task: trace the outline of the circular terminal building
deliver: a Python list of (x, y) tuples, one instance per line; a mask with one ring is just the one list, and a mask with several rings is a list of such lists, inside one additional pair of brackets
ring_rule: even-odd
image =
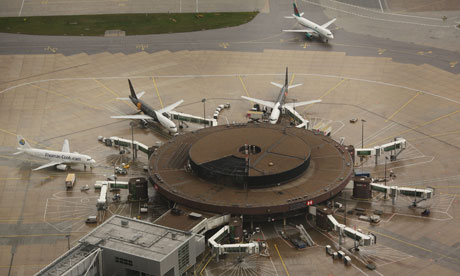
[(154, 184), (155, 189), (168, 199), (190, 207), (206, 211), (267, 217), (285, 216), (303, 211), (309, 205), (320, 203), (332, 197), (342, 190), (352, 177), (353, 167), (352, 157), (345, 148), (330, 138), (304, 129), (280, 125), (258, 124), (238, 124), (207, 128), (174, 137), (154, 152), (149, 161), (149, 169), (150, 179)]

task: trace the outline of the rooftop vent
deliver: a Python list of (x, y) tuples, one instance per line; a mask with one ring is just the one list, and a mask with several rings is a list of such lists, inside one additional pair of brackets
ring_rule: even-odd
[(121, 220), (121, 226), (127, 228), (128, 227), (128, 223), (130, 223), (126, 220)]

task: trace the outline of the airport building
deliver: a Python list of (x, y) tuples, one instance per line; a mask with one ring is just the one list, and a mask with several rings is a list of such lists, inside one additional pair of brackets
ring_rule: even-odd
[(190, 232), (186, 232), (143, 221), (115, 215), (79, 240), (78, 245), (70, 250), (35, 275), (107, 275), (146, 276), (155, 275), (180, 276), (195, 265), (197, 257), (205, 251), (205, 240), (204, 236)]

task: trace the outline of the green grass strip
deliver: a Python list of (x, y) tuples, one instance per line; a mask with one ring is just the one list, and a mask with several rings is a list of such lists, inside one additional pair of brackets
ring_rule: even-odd
[(121, 30), (126, 32), (126, 35), (140, 35), (169, 33), (188, 32), (222, 28), (236, 26), (250, 22), (257, 14), (257, 12), (234, 12), (230, 13), (182, 13), (160, 14), (116, 14), (94, 15), (55, 16), (13, 17), (0, 17), (0, 32), (42, 35), (61, 35), (84, 36), (103, 36), (106, 30)]

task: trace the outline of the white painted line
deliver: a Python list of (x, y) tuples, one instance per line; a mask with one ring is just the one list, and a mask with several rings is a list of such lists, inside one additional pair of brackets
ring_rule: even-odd
[(353, 15), (360, 17), (369, 19), (396, 23), (405, 24), (417, 25), (424, 26), (432, 27), (449, 28), (456, 27), (456, 25), (438, 25), (428, 24), (413, 22), (397, 20), (379, 18), (360, 14), (343, 10), (329, 6), (323, 5), (305, 0), (302, 1), (310, 4), (333, 10)]
[[(405, 89), (411, 91), (418, 92), (435, 97), (446, 100), (453, 103), (460, 104), (460, 101), (455, 100), (447, 97), (438, 95), (434, 93), (401, 85), (384, 82), (380, 81), (357, 78), (353, 77), (333, 75), (324, 74), (306, 73), (296, 73), (297, 76), (314, 76), (318, 77), (339, 78), (339, 79), (346, 78), (350, 80), (376, 84), (399, 88)], [(24, 86), (32, 84), (42, 83), (52, 81), (86, 80), (91, 80), (95, 79), (102, 80), (110, 80), (127, 79), (127, 77), (121, 76), (117, 76), (115, 77), (96, 77), (98, 78), (90, 77), (62, 78), (57, 78), (33, 81), (12, 86), (7, 88), (0, 91), (0, 94), (4, 93), (11, 90)], [(157, 78), (195, 78), (218, 77), (237, 77), (241, 74), (223, 74), (209, 75), (211, 74), (197, 75), (191, 74), (189, 75), (174, 75), (154, 76)], [(245, 76), (282, 76), (282, 74), (273, 73), (273, 74), (266, 73), (264, 74), (245, 74)], [(147, 79), (151, 78), (151, 76), (130, 76), (130, 79)]]
[[(407, 17), (417, 18), (431, 20), (439, 21), (443, 21), (443, 20), (439, 18), (427, 17), (417, 16), (404, 14), (392, 13), (386, 13), (384, 14), (396, 16)], [(347, 3), (340, 2), (335, 0), (328, 0), (335, 3), (348, 6), (363, 10), (365, 10), (371, 12), (376, 12), (375, 10)], [(386, 2), (386, 0), (383, 1), (385, 2), (387, 7), (388, 7), (388, 4)], [(310, 2), (303, 0), (303, 2), (305, 2), (310, 3)]]
[(383, 7), (381, 1), (382, 0), (378, 0), (380, 5), (381, 11), (383, 14), (384, 12)]
[(21, 16), (24, 4), (24, 1), (26, 0), (23, 0), (22, 3), (19, 13), (19, 16)]

